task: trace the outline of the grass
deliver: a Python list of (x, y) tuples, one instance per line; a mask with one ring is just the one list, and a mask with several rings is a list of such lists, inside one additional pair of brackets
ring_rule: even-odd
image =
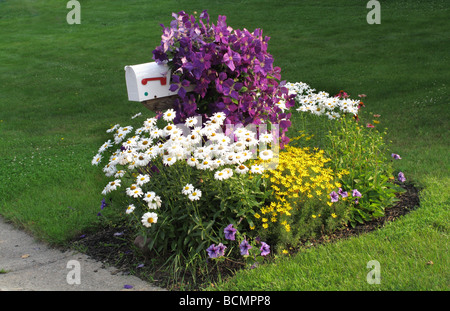
[[(445, 1), (386, 1), (381, 4), (381, 25), (366, 24), (367, 10), (364, 1), (351, 0), (337, 6), (335, 1), (285, 1), (281, 7), (272, 1), (155, 1), (109, 1), (81, 2), (81, 25), (69, 25), (65, 22), (68, 10), (60, 0), (38, 1), (0, 1), (0, 134), (0, 214), (31, 232), (38, 238), (55, 245), (64, 245), (74, 237), (96, 228), (102, 190), (106, 182), (101, 173), (89, 164), (105, 137), (104, 130), (114, 123), (124, 123), (137, 112), (149, 113), (137, 103), (127, 102), (123, 66), (151, 61), (151, 51), (159, 43), (161, 32), (160, 23), (169, 24), (172, 12), (183, 10), (190, 12), (207, 9), (213, 20), (219, 15), (226, 15), (229, 25), (235, 28), (262, 28), (270, 38), (269, 50), (282, 70), (283, 79), (293, 82), (300, 81), (333, 94), (343, 89), (353, 96), (363, 93), (367, 94), (367, 110), (381, 115), (381, 126), (387, 126), (393, 152), (400, 154), (403, 158), (397, 165), (407, 178), (423, 188), (420, 208), (402, 219), (376, 232), (360, 237), (303, 251), (296, 256), (250, 271), (242, 271), (226, 282), (215, 285), (215, 289), (250, 290), (256, 289), (273, 290), (448, 290), (449, 179), (449, 130), (448, 87), (449, 9)], [(373, 258), (381, 263), (381, 285), (369, 285), (365, 280), (367, 272), (366, 263)], [(294, 113), (294, 132), (300, 118)]]

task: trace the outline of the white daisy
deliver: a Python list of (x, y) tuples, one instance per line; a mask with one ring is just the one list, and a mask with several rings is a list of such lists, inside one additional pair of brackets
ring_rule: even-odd
[(139, 140), (137, 145), (139, 149), (144, 150), (150, 147), (152, 143), (152, 140), (148, 138), (145, 138), (145, 137), (140, 140)]
[(126, 210), (126, 214), (130, 214), (131, 213), (135, 210), (135, 206), (132, 204), (128, 205), (128, 206)]
[(150, 176), (147, 174), (139, 174), (136, 179), (136, 184), (140, 186), (141, 186), (146, 183), (150, 181)]
[(135, 198), (139, 197), (143, 195), (142, 189), (135, 184), (133, 184), (128, 188), (126, 188), (126, 193), (127, 195)]
[(161, 200), (160, 196), (155, 196), (152, 200), (148, 202), (148, 205), (149, 209), (156, 209), (161, 207), (162, 200)]
[(155, 192), (151, 191), (150, 191), (146, 193), (145, 192), (143, 199), (143, 200), (147, 202), (151, 202), (155, 197), (156, 196)]
[(169, 122), (173, 121), (176, 116), (176, 113), (174, 109), (168, 109), (163, 115), (163, 119), (168, 122)]
[(237, 173), (242, 174), (247, 173), (249, 169), (248, 167), (243, 164), (241, 164), (237, 166), (235, 170)]
[(156, 123), (157, 123), (157, 119), (154, 117), (150, 118), (149, 118), (145, 121), (144, 122), (144, 126), (151, 128), (155, 127)]
[(217, 180), (222, 180), (227, 179), (227, 172), (226, 174), (225, 170), (223, 170), (215, 172), (214, 177)]
[(150, 159), (148, 155), (144, 153), (140, 153), (136, 156), (135, 161), (137, 166), (146, 166), (150, 161)]
[(91, 165), (92, 163), (92, 165), (96, 165), (99, 166), (97, 165), (101, 162), (102, 158), (102, 155), (98, 154), (92, 159)]
[(121, 178), (125, 175), (126, 171), (122, 170), (118, 170), (115, 174), (114, 177), (117, 178)]
[(153, 129), (149, 132), (151, 137), (151, 138), (156, 139), (157, 139), (163, 136), (163, 130), (156, 128), (157, 129)]
[(115, 131), (116, 129), (120, 127), (120, 124), (115, 124), (115, 125), (111, 127), (111, 128), (106, 131), (107, 133), (111, 133)]
[(173, 165), (176, 161), (176, 157), (174, 156), (167, 155), (163, 157), (163, 164), (168, 166)]
[(188, 195), (192, 193), (194, 190), (194, 186), (191, 184), (187, 184), (183, 187), (182, 192), (184, 195)]
[(260, 151), (259, 155), (261, 159), (265, 161), (265, 160), (269, 160), (269, 159), (273, 158), (273, 152), (270, 150), (262, 150), (264, 151)]
[(268, 133), (264, 133), (262, 134), (261, 134), (259, 139), (261, 143), (262, 142), (265, 143), (269, 143), (273, 142), (273, 138), (272, 134)]
[(256, 164), (251, 166), (250, 172), (256, 174), (262, 174), (264, 170), (262, 166), (258, 165), (257, 166)]
[(102, 153), (104, 151), (108, 148), (112, 146), (113, 145), (111, 141), (112, 140), (109, 140), (106, 142), (99, 148), (98, 153)]
[(199, 200), (202, 194), (201, 190), (197, 189), (195, 189), (189, 194), (189, 198), (191, 201), (198, 200)]
[(148, 212), (144, 214), (143, 215), (141, 219), (142, 222), (145, 227), (151, 227), (152, 224), (157, 223), (157, 221), (158, 217), (156, 213), (152, 212)]
[(185, 124), (185, 125), (189, 127), (193, 127), (198, 123), (198, 119), (195, 117), (190, 117), (186, 119)]
[(191, 157), (187, 160), (187, 164), (192, 167), (194, 167), (198, 164), (198, 160), (196, 158), (192, 157)]

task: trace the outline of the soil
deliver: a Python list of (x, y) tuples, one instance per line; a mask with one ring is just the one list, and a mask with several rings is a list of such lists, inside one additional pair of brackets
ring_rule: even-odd
[[(153, 258), (144, 255), (140, 249), (134, 245), (135, 233), (123, 226), (118, 225), (114, 227), (103, 227), (90, 234), (87, 234), (75, 240), (71, 243), (73, 247), (88, 255), (92, 258), (102, 262), (106, 266), (112, 266), (116, 268), (116, 273), (131, 273), (158, 286), (165, 287), (171, 290), (187, 289), (192, 290), (198, 289), (202, 282), (207, 280), (197, 280), (196, 285), (192, 285), (193, 283), (188, 274), (184, 275), (184, 279), (183, 283), (174, 281), (167, 272), (161, 269), (162, 265), (161, 259)], [(385, 216), (372, 221), (339, 230), (334, 233), (305, 241), (297, 247), (293, 248), (293, 252), (297, 252), (302, 248), (309, 248), (317, 245), (331, 242), (356, 236), (382, 228), (385, 224), (391, 222), (408, 213), (420, 205), (419, 196), (419, 190), (413, 184), (400, 184), (406, 191), (398, 195), (399, 200), (394, 206), (385, 209)], [(237, 270), (243, 267), (242, 263), (230, 261), (224, 261), (221, 265), (214, 267), (215, 271), (219, 271), (222, 278), (231, 275)], [(209, 276), (208, 282), (216, 278)]]

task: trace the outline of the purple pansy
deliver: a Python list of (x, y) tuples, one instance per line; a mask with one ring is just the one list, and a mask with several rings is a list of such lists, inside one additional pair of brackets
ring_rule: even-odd
[(399, 172), (398, 175), (398, 180), (401, 182), (405, 182), (406, 180), (405, 176), (403, 172)]

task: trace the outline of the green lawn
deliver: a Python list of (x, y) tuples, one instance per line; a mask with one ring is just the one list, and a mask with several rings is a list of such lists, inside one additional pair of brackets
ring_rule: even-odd
[[(449, 191), (450, 187), (449, 160), (449, 81), (450, 13), (447, 1), (381, 1), (381, 25), (367, 25), (366, 1), (349, 0), (337, 5), (335, 1), (284, 1), (282, 5), (272, 1), (81, 1), (81, 25), (67, 25), (65, 1), (0, 1), (0, 214), (33, 233), (37, 238), (59, 245), (95, 226), (106, 181), (99, 170), (91, 166), (90, 161), (106, 137), (104, 130), (114, 123), (125, 123), (137, 112), (151, 114), (137, 103), (127, 101), (123, 66), (151, 61), (153, 48), (159, 44), (161, 33), (160, 22), (167, 25), (171, 20), (171, 13), (184, 10), (190, 13), (207, 9), (213, 21), (219, 15), (226, 15), (228, 24), (234, 28), (261, 29), (270, 37), (269, 50), (282, 70), (282, 78), (291, 82), (303, 81), (318, 91), (326, 91), (333, 94), (343, 89), (354, 97), (362, 93), (367, 94), (366, 109), (381, 116), (381, 126), (387, 126), (393, 152), (403, 156), (395, 168), (404, 172), (407, 178), (422, 188), (420, 208), (398, 221), (374, 233), (305, 251), (293, 257), (249, 271), (243, 271), (225, 283), (216, 285), (214, 289), (251, 290), (449, 290)], [(372, 259), (380, 261), (382, 281), (380, 285), (368, 285), (366, 263)], [(293, 112), (294, 129), (300, 120)]]

